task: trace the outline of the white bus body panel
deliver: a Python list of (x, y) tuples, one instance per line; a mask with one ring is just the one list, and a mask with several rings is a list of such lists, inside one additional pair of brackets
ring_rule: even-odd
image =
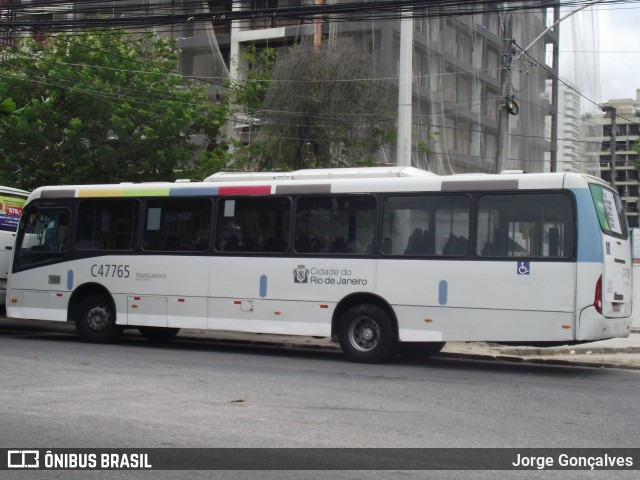
[(210, 291), (212, 316), (210, 328), (273, 333), (327, 336), (331, 335), (331, 320), (336, 304), (353, 292), (374, 292), (376, 281), (376, 262), (370, 260), (306, 258), (302, 257), (282, 259), (268, 258), (214, 257), (213, 262), (213, 272)]
[(570, 262), (529, 262), (525, 271), (517, 261), (475, 262), (471, 271), (468, 262), (451, 260), (413, 261), (396, 260), (379, 262), (379, 286), (388, 301), (401, 312), (400, 337), (401, 341), (462, 341), (470, 339), (492, 341), (549, 341), (553, 339), (571, 340), (573, 335), (575, 296), (571, 286), (575, 280), (575, 264)]

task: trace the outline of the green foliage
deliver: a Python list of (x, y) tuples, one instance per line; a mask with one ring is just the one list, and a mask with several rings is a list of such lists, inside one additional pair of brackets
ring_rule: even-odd
[(76, 184), (171, 180), (201, 171), (200, 161), (211, 164), (213, 153), (206, 153), (199, 161), (194, 161), (195, 146), (190, 139), (192, 134), (200, 134), (206, 144), (213, 142), (227, 117), (226, 106), (214, 106), (207, 98), (205, 85), (187, 84), (177, 73), (177, 57), (173, 43), (169, 40), (150, 35), (133, 37), (122, 30), (100, 31), (50, 37), (42, 44), (27, 40), (14, 51), (5, 53), (6, 63), (10, 66), (0, 80), (0, 97), (11, 96), (18, 104), (25, 105), (20, 114), (5, 117), (0, 138), (0, 184), (13, 185), (28, 189), (47, 184)]
[(273, 48), (266, 48), (259, 50), (253, 45), (250, 45), (242, 52), (241, 57), (243, 61), (247, 66), (246, 75), (246, 79), (232, 84), (234, 95), (234, 104), (238, 106), (240, 110), (246, 114), (250, 114), (260, 109), (268, 91), (270, 83), (270, 76), (276, 57), (276, 50)]
[(432, 149), (431, 145), (439, 142), (439, 131), (435, 131), (430, 133), (428, 139), (418, 139), (418, 150), (423, 153), (427, 154), (431, 153)]
[(0, 116), (10, 115), (16, 113), (17, 109), (16, 108), (16, 104), (13, 100), (12, 98), (7, 98), (1, 101), (0, 102)]

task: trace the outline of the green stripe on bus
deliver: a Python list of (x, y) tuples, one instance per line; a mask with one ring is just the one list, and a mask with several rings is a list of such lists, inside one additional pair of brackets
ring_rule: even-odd
[(162, 197), (169, 196), (170, 188), (168, 187), (159, 187), (157, 188), (137, 188), (124, 190), (123, 196), (127, 197), (148, 196), (155, 196)]

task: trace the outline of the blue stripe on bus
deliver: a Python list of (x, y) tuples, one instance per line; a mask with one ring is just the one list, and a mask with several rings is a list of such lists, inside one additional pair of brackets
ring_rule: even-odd
[(265, 275), (261, 275), (260, 278), (259, 290), (259, 294), (261, 298), (265, 298), (267, 295), (267, 276)]
[(171, 187), (169, 191), (169, 197), (178, 196), (201, 196), (218, 195), (218, 186), (204, 186), (202, 187)]
[(67, 275), (67, 290), (73, 290), (73, 279), (74, 275), (73, 274), (73, 270), (68, 270)]
[(571, 190), (575, 196), (577, 204), (577, 220), (578, 228), (577, 237), (578, 241), (577, 262), (599, 263), (604, 261), (603, 251), (602, 232), (593, 201), (590, 190), (588, 189), (573, 189)]
[(440, 305), (446, 305), (448, 300), (448, 284), (446, 280), (441, 280), (439, 283), (439, 300), (438, 300)]

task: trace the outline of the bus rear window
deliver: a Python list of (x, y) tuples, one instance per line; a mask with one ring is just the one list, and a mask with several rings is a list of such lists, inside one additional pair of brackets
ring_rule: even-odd
[(628, 230), (623, 206), (620, 197), (613, 191), (601, 185), (595, 184), (590, 184), (590, 188), (600, 225), (605, 234), (624, 239), (628, 238)]

